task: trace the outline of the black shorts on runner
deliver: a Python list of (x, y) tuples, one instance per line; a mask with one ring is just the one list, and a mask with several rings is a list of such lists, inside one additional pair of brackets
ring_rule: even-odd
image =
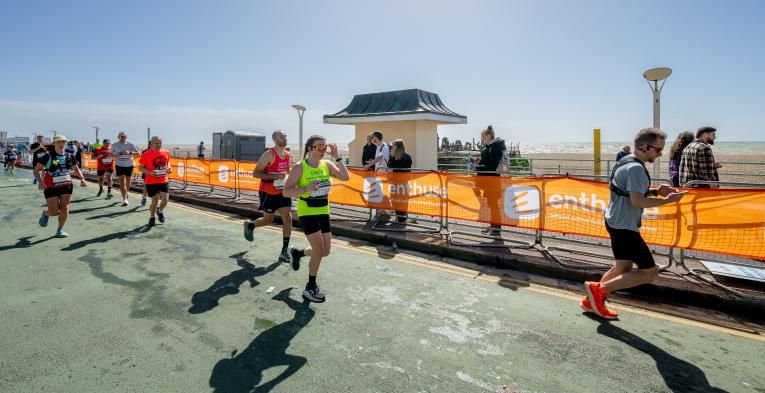
[(611, 228), (606, 222), (606, 228), (610, 236), (613, 254), (616, 260), (630, 260), (637, 264), (639, 269), (649, 269), (655, 267), (656, 265), (651, 252), (649, 248), (641, 236), (639, 232), (628, 230)]
[(99, 176), (103, 176), (106, 172), (113, 173), (113, 170), (109, 169), (110, 170), (97, 170), (97, 175)]
[(329, 215), (310, 215), (306, 216), (299, 217), (299, 220), (304, 231), (304, 235), (308, 235), (321, 231), (321, 233), (331, 233), (331, 227)]
[(260, 202), (259, 209), (267, 213), (272, 214), (276, 212), (281, 208), (288, 207), (292, 208), (292, 198), (287, 198), (282, 195), (277, 195), (269, 194), (265, 192), (259, 192), (259, 198)]
[(116, 166), (116, 176), (132, 176), (134, 167), (133, 166), (127, 167)]
[(63, 195), (71, 195), (73, 192), (73, 186), (74, 185), (70, 184), (66, 186), (56, 187), (47, 187), (44, 191), (44, 195), (45, 199), (47, 199), (55, 197), (59, 197)]
[(161, 192), (165, 193), (169, 193), (169, 183), (161, 183), (159, 184), (146, 184), (146, 188), (147, 194), (149, 197), (153, 197), (159, 193)]

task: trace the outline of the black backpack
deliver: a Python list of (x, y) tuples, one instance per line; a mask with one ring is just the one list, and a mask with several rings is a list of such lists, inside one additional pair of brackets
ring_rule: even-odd
[[(616, 170), (621, 167), (627, 164), (632, 163), (639, 163), (644, 170), (646, 175), (648, 179), (649, 189), (650, 187), (651, 177), (649, 172), (643, 163), (633, 155), (628, 155), (617, 162), (611, 173), (609, 183), (609, 187), (611, 191), (620, 196), (629, 197), (629, 193), (619, 188), (614, 181)], [(644, 194), (646, 197), (648, 194), (648, 190)]]

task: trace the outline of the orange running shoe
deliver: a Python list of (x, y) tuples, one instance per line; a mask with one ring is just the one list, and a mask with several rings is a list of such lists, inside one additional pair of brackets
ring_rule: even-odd
[[(595, 313), (592, 308), (588, 298), (587, 296), (584, 296), (582, 300), (580, 302), (580, 306), (585, 312), (594, 313)], [(607, 309), (614, 317), (618, 317), (618, 312), (611, 310), (607, 308)]]
[(597, 282), (585, 282), (585, 288), (587, 293), (587, 297), (592, 310), (596, 314), (603, 318), (608, 319), (616, 319), (616, 314), (609, 310), (604, 304), (605, 298), (602, 294), (600, 290), (600, 284)]

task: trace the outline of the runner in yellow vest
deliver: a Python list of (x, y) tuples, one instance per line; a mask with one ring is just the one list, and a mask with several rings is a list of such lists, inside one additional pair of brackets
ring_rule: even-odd
[[(335, 144), (328, 145), (324, 137), (317, 135), (309, 137), (306, 143), (304, 159), (293, 166), (288, 177), (283, 190), (283, 195), (289, 198), (298, 197), (297, 210), (299, 220), (310, 245), (309, 247), (301, 250), (290, 246), (290, 257), (293, 269), (298, 270), (300, 266), (300, 259), (304, 256), (310, 257), (309, 268), (309, 279), (302, 296), (313, 302), (325, 302), (325, 297), (316, 282), (316, 278), (322, 258), (329, 255), (331, 248), (330, 208), (328, 199), (331, 186), (331, 177), (345, 181), (349, 180), (349, 173), (339, 154)], [(324, 160), (324, 154), (330, 154), (334, 161)]]

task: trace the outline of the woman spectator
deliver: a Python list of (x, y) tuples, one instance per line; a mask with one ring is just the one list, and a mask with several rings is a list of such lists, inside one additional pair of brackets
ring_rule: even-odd
[(621, 150), (621, 151), (618, 152), (616, 156), (616, 160), (617, 162), (621, 160), (624, 157), (631, 154), (631, 149), (630, 145), (624, 145)]
[[(412, 165), (412, 158), (406, 151), (405, 142), (401, 139), (397, 139), (392, 142), (392, 148), (388, 165), (392, 172), (410, 172)], [(396, 212), (397, 221), (401, 223), (406, 222), (408, 215), (406, 211), (397, 211)], [(404, 207), (405, 210), (408, 206), (408, 199), (396, 204), (400, 207)], [(402, 185), (406, 188), (406, 180)]]
[(682, 150), (694, 141), (694, 134), (688, 130), (679, 134), (670, 149), (669, 155), (670, 159), (669, 164), (669, 179), (673, 187), (679, 187), (679, 173), (680, 163), (682, 156)]

